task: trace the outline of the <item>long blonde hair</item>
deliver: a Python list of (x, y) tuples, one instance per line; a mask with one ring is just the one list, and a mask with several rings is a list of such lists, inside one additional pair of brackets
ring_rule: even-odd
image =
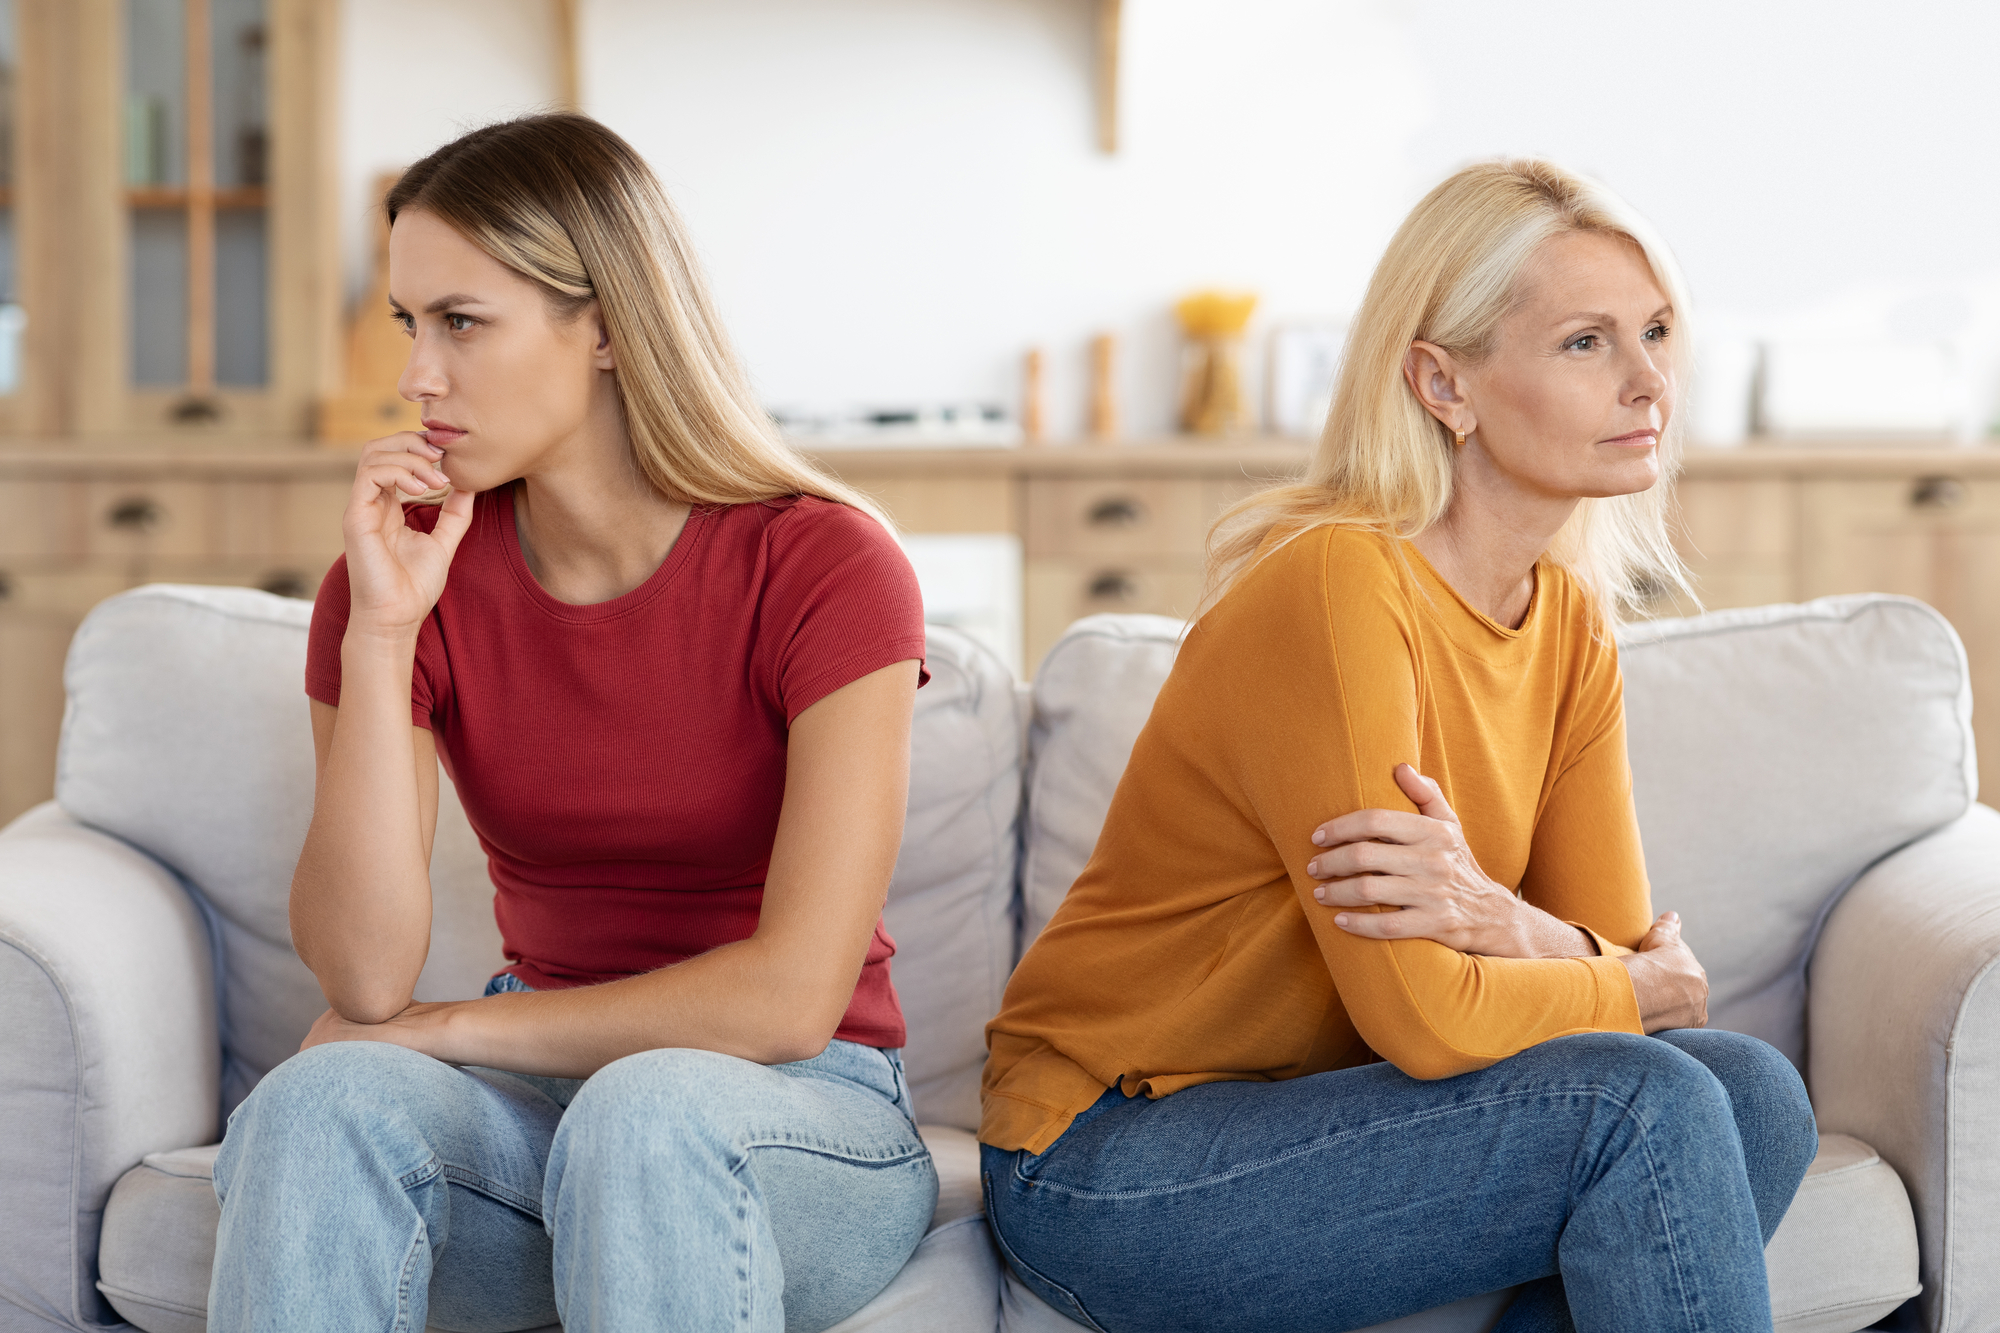
[(719, 320), (683, 225), (660, 183), (640, 155), (616, 133), (586, 116), (554, 113), (487, 125), (443, 146), (407, 170), (384, 199), (390, 222), (408, 208), (431, 212), (494, 259), (542, 286), (557, 318), (572, 319), (596, 300), (608, 332), (629, 439), (640, 471), (662, 494), (686, 503), (724, 505), (809, 494), (854, 507), (887, 524), (881, 509), (862, 493), (815, 467), (785, 443), (758, 402)]
[[(1351, 327), (1325, 427), (1302, 481), (1253, 495), (1225, 512), (1210, 532), (1204, 610), (1218, 600), (1238, 576), (1288, 541), (1322, 527), (1343, 525), (1411, 538), (1443, 518), (1453, 498), (1454, 435), (1425, 409), (1403, 377), (1404, 358), (1414, 340), (1431, 342), (1472, 364), (1491, 352), (1526, 262), (1547, 239), (1574, 231), (1620, 236), (1638, 247), (1674, 310), (1675, 328), (1668, 349), (1683, 393), (1690, 368), (1686, 285), (1670, 252), (1647, 224), (1606, 188), (1542, 160), (1522, 159), (1473, 164), (1443, 181), (1415, 207), (1389, 243)], [(1661, 478), (1648, 492), (1582, 500), (1550, 546), (1549, 557), (1583, 583), (1610, 625), (1653, 594), (1672, 588), (1691, 594), (1685, 569), (1668, 536), (1672, 481), (1681, 463), (1684, 413), (1675, 411), (1659, 443)]]

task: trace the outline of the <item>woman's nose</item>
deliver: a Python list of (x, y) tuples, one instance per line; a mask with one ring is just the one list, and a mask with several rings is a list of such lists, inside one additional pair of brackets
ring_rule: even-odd
[(445, 390), (444, 378), (432, 357), (428, 355), (424, 339), (420, 333), (412, 343), (410, 354), (398, 383), (398, 394), (408, 401), (417, 402), (444, 397)]

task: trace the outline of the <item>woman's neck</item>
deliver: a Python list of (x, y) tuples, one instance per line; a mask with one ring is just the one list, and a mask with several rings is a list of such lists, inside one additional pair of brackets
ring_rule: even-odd
[(689, 506), (663, 496), (639, 471), (620, 413), (593, 412), (581, 429), (546, 452), (538, 464), (511, 487), (516, 533), (524, 560), (538, 583), (559, 601), (580, 605), (609, 601), (642, 585), (665, 562), (687, 521)]
[(1577, 498), (1530, 493), (1491, 465), (1475, 443), (1468, 443), (1457, 460), (1452, 501), (1442, 519), (1412, 539), (1418, 551), (1465, 602), (1501, 625), (1518, 629), (1525, 619), (1535, 590), (1534, 567), (1575, 508)]

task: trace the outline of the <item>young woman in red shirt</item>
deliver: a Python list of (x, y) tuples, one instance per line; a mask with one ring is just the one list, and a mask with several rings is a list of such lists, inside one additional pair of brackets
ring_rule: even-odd
[[(307, 671), (318, 767), (315, 810), (291, 891), (292, 936), (331, 1005), (304, 1042), (233, 1114), (215, 1175), (222, 1213), (208, 1319), (217, 1330), (529, 1329), (561, 1320), (568, 1331), (825, 1328), (862, 1306), (895, 1275), (925, 1230), (937, 1190), (897, 1056), (904, 1035), (880, 915), (902, 832), (912, 707), (925, 653), (920, 597), (909, 565), (870, 503), (787, 450), (758, 406), (711, 307), (681, 225), (652, 173), (622, 139), (585, 117), (546, 115), (476, 130), (412, 167), (388, 195), (392, 312), (414, 339), (400, 392), (421, 405), (425, 429), (376, 440), (363, 454), (344, 521), (345, 548), (316, 601)], [(413, 1003), (430, 936), (429, 863), (441, 759), (488, 854), (508, 966), (473, 1002)]]

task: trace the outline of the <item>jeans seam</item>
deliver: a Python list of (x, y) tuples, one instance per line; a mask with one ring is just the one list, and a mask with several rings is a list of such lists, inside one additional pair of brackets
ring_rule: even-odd
[[(1283, 1152), (1219, 1172), (1162, 1186), (1118, 1191), (1099, 1191), (1076, 1188), (1041, 1176), (1030, 1177), (1020, 1174), (1018, 1159), (1014, 1170), (1017, 1180), (1078, 1198), (1112, 1200), (1148, 1198), (1202, 1188), (1289, 1162), (1298, 1157), (1386, 1127), (1386, 1120), (1381, 1126), (1373, 1122), (1309, 1140)], [(1492, 1095), (1393, 1120), (1394, 1127), (1402, 1128), (1465, 1111), (1549, 1097), (1591, 1094), (1609, 1098), (1628, 1113), (1630, 1108), (1612, 1089), (1594, 1083), (1568, 1087)], [(1052, 1154), (1056, 1145), (1052, 1146), (1042, 1157)]]
[(920, 1142), (910, 1148), (899, 1150), (889, 1155), (869, 1155), (839, 1146), (777, 1138), (760, 1137), (745, 1141), (740, 1146), (746, 1151), (760, 1149), (783, 1149), (802, 1152), (860, 1167), (892, 1167), (927, 1158), (930, 1150)]
[(991, 1174), (982, 1170), (981, 1179), (987, 1218), (992, 1236), (1000, 1248), (1004, 1261), (1009, 1267), (1031, 1274), (1038, 1280), (1063, 1296), (1075, 1313), (1075, 1317), (1096, 1333), (1108, 1333), (1089, 1313), (1075, 1293), (1065, 1285), (1055, 1282), (1039, 1269), (1021, 1259), (1001, 1231), (996, 1210)]
[(413, 1283), (413, 1275), (419, 1252), (428, 1248), (428, 1228), (419, 1220), (417, 1231), (413, 1238), (399, 1277), (397, 1296), (397, 1311), (392, 1333), (412, 1333), (410, 1318), (410, 1296)]
[(543, 1220), (539, 1197), (531, 1199), (469, 1169), (446, 1163), (442, 1167), (441, 1173), (448, 1182), (470, 1189), (538, 1220)]
[(1645, 1156), (1648, 1178), (1653, 1186), (1663, 1232), (1683, 1314), (1691, 1328), (1698, 1330), (1709, 1326), (1709, 1321), (1691, 1306), (1688, 1281), (1657, 1164), (1651, 1152), (1649, 1130), (1644, 1117), (1638, 1114), (1628, 1102), (1621, 1107), (1639, 1128), (1639, 1147)]

